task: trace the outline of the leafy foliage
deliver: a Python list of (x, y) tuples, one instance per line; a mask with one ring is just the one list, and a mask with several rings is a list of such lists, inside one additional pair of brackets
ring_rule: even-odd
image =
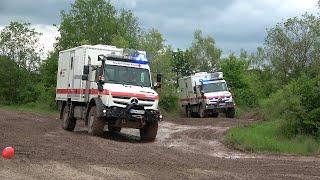
[(38, 78), (36, 74), (31, 73), (25, 69), (21, 68), (12, 60), (7, 57), (1, 56), (0, 57), (0, 102), (3, 104), (25, 103), (37, 101), (38, 96), (38, 92), (34, 85)]
[(141, 30), (139, 26), (138, 20), (131, 11), (121, 10), (119, 13), (109, 1), (101, 0), (76, 0), (71, 6), (70, 12), (62, 11), (61, 14), (61, 24), (58, 26), (61, 37), (58, 38), (58, 49), (66, 49), (86, 44), (114, 44), (123, 47), (135, 48), (138, 47), (138, 38)]
[(2, 30), (0, 34), (0, 55), (6, 56), (15, 61), (18, 66), (22, 68), (26, 69), (30, 71), (34, 71), (38, 70), (40, 62), (40, 53), (42, 50), (38, 43), (41, 33), (36, 32), (34, 28), (30, 28), (30, 23), (12, 22)]
[(265, 44), (267, 53), (271, 61), (273, 67), (284, 84), (288, 83), (292, 78), (296, 78), (311, 67), (319, 67), (320, 59), (320, 53), (319, 49), (320, 41), (319, 37), (320, 35), (320, 19), (310, 14), (306, 14), (299, 18), (298, 17), (290, 18), (283, 23), (279, 23), (274, 27), (268, 30), (268, 34), (266, 38)]
[(311, 79), (304, 75), (296, 80), (292, 82), (272, 95), (270, 99), (266, 100), (264, 103), (264, 108), (268, 118), (271, 119), (279, 118), (285, 121), (282, 121), (281, 130), (286, 136), (294, 136), (300, 134), (304, 134), (317, 135), (320, 130), (320, 118), (319, 109), (320, 105), (318, 100), (320, 97), (320, 86), (319, 82), (320, 78)]
[(202, 31), (197, 29), (194, 33), (194, 40), (190, 49), (191, 55), (192, 53), (192, 58), (198, 61), (196, 65), (197, 65), (195, 69), (197, 71), (208, 72), (212, 72), (216, 70), (218, 62), (219, 62), (222, 52), (221, 50), (216, 47), (214, 39), (210, 36), (204, 37)]

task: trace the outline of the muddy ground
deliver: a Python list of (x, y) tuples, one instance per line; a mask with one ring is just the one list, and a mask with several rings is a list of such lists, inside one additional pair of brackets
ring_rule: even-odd
[(12, 145), (16, 151), (15, 157), (10, 160), (0, 159), (0, 179), (133, 179), (264, 179), (320, 179), (320, 156), (307, 157), (284, 155), (266, 155), (241, 152), (229, 149), (219, 142), (221, 138), (230, 127), (251, 122), (245, 119), (227, 119), (223, 118), (205, 119), (187, 119), (183, 118), (173, 119), (165, 119), (160, 124), (156, 142), (146, 143), (139, 141), (138, 130), (125, 130), (118, 134), (111, 134), (107, 132), (103, 138), (89, 136), (83, 123), (78, 123), (75, 132), (67, 132), (61, 129), (59, 120), (55, 117), (23, 112), (0, 109), (0, 149)]

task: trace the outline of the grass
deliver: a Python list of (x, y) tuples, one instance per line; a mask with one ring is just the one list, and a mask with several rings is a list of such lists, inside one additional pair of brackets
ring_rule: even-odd
[(320, 142), (313, 137), (300, 135), (292, 138), (287, 138), (283, 137), (279, 131), (279, 121), (265, 121), (246, 126), (240, 127), (231, 128), (225, 137), (224, 142), (225, 144), (230, 145), (237, 149), (242, 150), (256, 152), (262, 152), (281, 153), (290, 154), (309, 155), (320, 154)]
[(11, 105), (0, 105), (0, 108), (12, 110), (16, 110), (30, 112), (35, 112), (43, 114), (52, 115), (58, 115), (58, 111), (56, 110), (55, 110), (47, 104), (43, 103), (27, 103), (29, 104)]

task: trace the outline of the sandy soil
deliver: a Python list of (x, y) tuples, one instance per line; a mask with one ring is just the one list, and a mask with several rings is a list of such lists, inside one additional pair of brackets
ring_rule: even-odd
[(23, 112), (0, 109), (0, 149), (12, 145), (16, 151), (15, 157), (10, 160), (0, 159), (0, 179), (260, 179), (320, 179), (320, 156), (314, 156), (307, 157), (286, 155), (266, 155), (240, 152), (229, 149), (219, 142), (221, 138), (230, 127), (251, 122), (245, 119), (227, 119), (223, 118), (193, 119), (180, 118), (174, 119), (164, 119), (160, 124), (156, 142), (146, 143), (139, 141), (138, 130), (124, 129), (122, 133), (112, 134), (106, 132), (104, 137), (92, 137), (87, 134), (86, 128), (82, 122), (78, 122), (75, 132), (65, 132), (60, 126), (60, 121), (55, 117)]

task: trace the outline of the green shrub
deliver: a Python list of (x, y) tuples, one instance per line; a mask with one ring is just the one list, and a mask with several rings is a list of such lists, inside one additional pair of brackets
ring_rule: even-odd
[(301, 76), (300, 78), (292, 82), (275, 93), (267, 100), (262, 103), (263, 110), (265, 115), (268, 119), (282, 119), (280, 126), (280, 130), (284, 135), (289, 137), (294, 136), (300, 134), (306, 134), (314, 136), (318, 136), (320, 129), (320, 106), (319, 101), (320, 91), (318, 91), (319, 87), (318, 78), (312, 79), (305, 76)]
[(249, 88), (243, 88), (245, 89), (240, 89), (234, 90), (234, 95), (236, 103), (237, 104), (239, 104), (241, 106), (250, 107), (252, 108), (256, 106), (258, 101), (257, 99), (257, 95), (256, 95), (255, 91)]
[(5, 104), (10, 104), (35, 102), (37, 100), (39, 93), (36, 89), (36, 84), (39, 82), (37, 74), (33, 74), (26, 70), (18, 67), (18, 65), (12, 60), (6, 57), (0, 57), (0, 103)]
[(169, 112), (176, 111), (178, 106), (178, 99), (179, 99), (178, 95), (177, 90), (174, 85), (171, 85), (169, 84), (163, 87), (163, 88), (159, 90), (160, 100), (159, 104), (162, 110), (163, 109)]

